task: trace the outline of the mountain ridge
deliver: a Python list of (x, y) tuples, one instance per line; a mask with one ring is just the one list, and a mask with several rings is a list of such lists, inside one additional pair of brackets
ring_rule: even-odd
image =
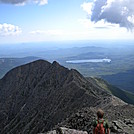
[[(74, 98), (76, 98), (76, 97), (81, 99), (82, 93), (85, 97), (84, 96), (83, 99), (88, 98), (84, 95), (84, 91), (79, 88), (75, 83), (77, 82), (73, 81), (74, 77), (74, 73), (76, 77), (77, 71), (72, 70), (68, 71), (68, 69), (61, 66), (56, 62), (51, 63), (42, 60), (38, 60), (29, 64), (24, 65), (11, 70), (1, 80), (0, 83), (5, 83), (0, 85), (1, 93), (0, 100), (4, 101), (4, 106), (1, 101), (1, 104), (2, 110), (9, 114), (9, 123), (11, 119), (11, 123), (15, 119), (22, 118), (22, 115), (26, 115), (24, 114), (28, 113), (24, 111), (30, 111), (27, 109), (33, 109), (33, 112), (35, 115), (37, 110), (38, 112), (38, 106), (40, 103), (43, 108), (43, 109), (42, 113), (53, 110), (52, 111), (54, 112), (56, 107), (57, 107), (61, 101), (66, 101), (63, 103), (67, 103), (69, 101), (75, 102), (74, 103), (71, 109), (69, 110), (72, 111), (73, 107), (78, 107), (77, 103)], [(2, 130), (2, 133), (7, 133), (5, 132), (10, 131), (6, 128), (5, 127), (3, 132)], [(66, 88), (69, 89), (74, 89), (73, 93), (69, 90), (65, 90)], [(44, 103), (43, 104), (44, 100), (48, 102), (49, 106)], [(65, 94), (69, 94), (73, 95), (71, 97)], [(68, 109), (64, 107), (65, 111)], [(13, 126), (14, 122), (13, 124), (8, 124), (12, 126)], [(68, 83), (67, 84), (63, 84), (64, 82)], [(62, 92), (63, 88), (65, 93)], [(58, 120), (61, 120), (60, 116)], [(53, 117), (55, 114), (52, 113)], [(18, 89), (19, 87), (19, 91), (18, 93)], [(54, 90), (58, 90), (58, 92), (56, 91)], [(52, 107), (51, 103), (53, 103)], [(34, 113), (34, 109), (36, 109), (35, 111)], [(62, 96), (60, 94), (61, 92)], [(62, 84), (64, 85), (63, 87)], [(76, 89), (77, 86), (77, 91)], [(91, 100), (92, 96), (90, 99)], [(16, 116), (17, 113), (17, 118)], [(48, 125), (49, 127), (49, 122)]]
[(17, 133), (24, 134), (29, 134), (44, 133), (52, 129), (57, 125), (62, 122), (67, 118), (76, 113), (77, 111), (87, 107), (88, 108), (93, 107), (97, 108), (101, 107), (105, 110), (109, 109), (110, 107), (114, 108), (114, 102), (118, 106), (122, 107), (127, 104), (121, 101), (102, 88), (97, 86), (93, 82), (88, 80), (77, 71), (77, 70), (65, 68), (55, 61), (52, 63), (42, 60), (38, 60), (33, 62), (17, 67), (8, 72), (0, 81), (0, 108), (1, 106), (0, 113), (0, 133), (4, 134), (8, 133), (12, 133), (17, 134)]

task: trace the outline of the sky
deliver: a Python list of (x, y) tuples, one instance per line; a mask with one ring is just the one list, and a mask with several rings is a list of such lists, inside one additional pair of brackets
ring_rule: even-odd
[(9, 43), (18, 43), (33, 42), (56, 41), (81, 40), (90, 40), (109, 39), (113, 39), (130, 40), (134, 39), (134, 0), (0, 0), (0, 44)]

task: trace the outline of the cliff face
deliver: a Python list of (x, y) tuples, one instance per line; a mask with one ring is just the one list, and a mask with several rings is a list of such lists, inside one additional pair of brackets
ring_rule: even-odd
[[(72, 69), (70, 70), (60, 65), (56, 62), (50, 63), (43, 60), (39, 60), (16, 68), (15, 68), (8, 72), (0, 81), (0, 133), (4, 134), (11, 133), (16, 134), (20, 133), (21, 134), (25, 134), (29, 133), (31, 134), (35, 134), (48, 131), (55, 127), (58, 123), (69, 124), (68, 126), (72, 127), (66, 120), (70, 118), (75, 113), (79, 110), (85, 108), (96, 107), (100, 107), (106, 110), (111, 110), (117, 105), (121, 106), (127, 105), (122, 101), (121, 101), (102, 88), (98, 87), (91, 81), (86, 79), (77, 71)], [(79, 129), (86, 129), (84, 128), (78, 128)], [(131, 118), (134, 114), (130, 116)], [(115, 113), (117, 112), (115, 109)]]

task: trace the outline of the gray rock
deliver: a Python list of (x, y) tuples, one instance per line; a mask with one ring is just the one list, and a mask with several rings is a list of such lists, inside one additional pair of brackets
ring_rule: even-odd
[(48, 132), (47, 134), (89, 134), (85, 131), (81, 131), (73, 129), (69, 129), (64, 127), (58, 128), (60, 129), (60, 133), (59, 130), (57, 132), (56, 130)]
[(125, 119), (124, 122), (120, 120), (116, 121), (113, 121), (112, 123), (111, 130), (112, 132), (121, 133), (129, 134), (132, 133), (133, 134), (134, 132), (134, 126), (132, 124), (125, 124), (129, 122), (129, 123), (132, 121), (129, 119)]

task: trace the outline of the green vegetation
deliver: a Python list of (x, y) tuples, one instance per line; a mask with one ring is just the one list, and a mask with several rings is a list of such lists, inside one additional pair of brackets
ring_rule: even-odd
[(100, 87), (106, 90), (110, 93), (119, 98), (127, 103), (132, 104), (134, 104), (134, 94), (131, 93), (127, 91), (123, 90), (120, 89), (108, 83), (102, 79), (100, 78), (92, 78), (92, 81), (98, 85)]
[(133, 70), (129, 70), (125, 72), (115, 74), (111, 75), (105, 75), (101, 76), (103, 79), (107, 81), (113, 85), (115, 85), (115, 86), (120, 88), (134, 93), (134, 68)]
[[(90, 51), (87, 54), (86, 52), (78, 55), (78, 53), (76, 56), (63, 58), (60, 61), (63, 65), (68, 67), (70, 68), (74, 68), (80, 71), (83, 75), (87, 77), (91, 76), (95, 76), (108, 75), (115, 74), (123, 72), (126, 72), (128, 70), (133, 70), (134, 68), (134, 47), (126, 48), (126, 50), (124, 46), (124, 48), (107, 48), (101, 49), (96, 47), (96, 51), (95, 53), (92, 49), (88, 48), (86, 49)], [(95, 59), (103, 59), (101, 58), (106, 58), (111, 59), (111, 62), (109, 63), (105, 62), (99, 63), (83, 63), (79, 64), (66, 63), (66, 61), (71, 60), (78, 60)]]

